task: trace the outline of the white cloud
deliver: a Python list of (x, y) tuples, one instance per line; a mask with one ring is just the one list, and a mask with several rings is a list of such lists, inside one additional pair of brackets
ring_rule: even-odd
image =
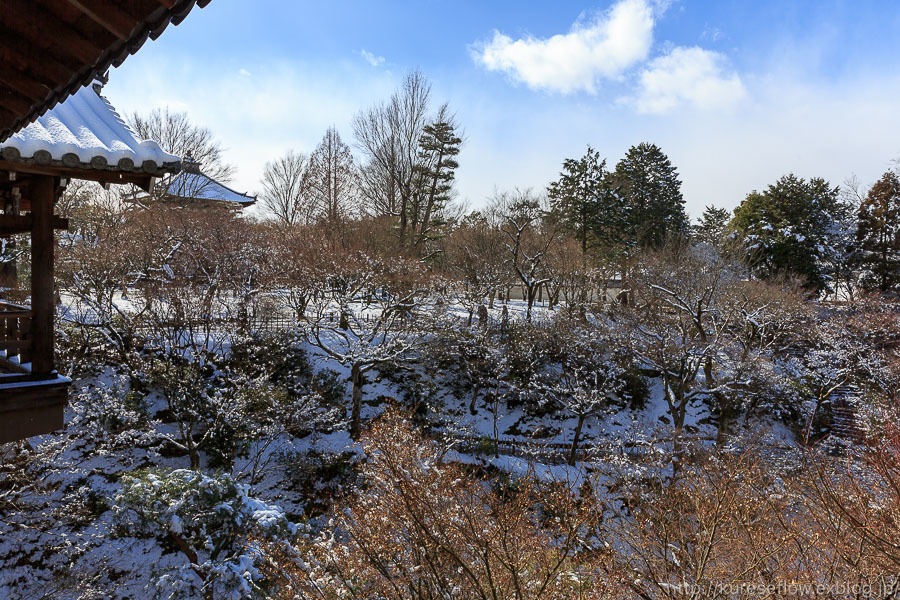
[(242, 76), (248, 77), (252, 75), (252, 73), (246, 69), (245, 68), (241, 68), (238, 73)]
[(617, 79), (630, 67), (646, 59), (652, 44), (654, 21), (654, 10), (646, 0), (621, 0), (608, 10), (584, 22), (575, 22), (569, 33), (556, 35), (545, 39), (527, 37), (515, 40), (496, 30), (492, 40), (477, 45), (472, 49), (475, 60), (491, 71), (501, 71), (532, 88), (568, 93), (582, 90), (594, 94), (600, 79)]
[(367, 62), (373, 67), (377, 67), (385, 62), (385, 58), (382, 56), (377, 56), (367, 50), (363, 49), (360, 54), (363, 59)]
[(736, 71), (728, 72), (727, 60), (722, 54), (697, 47), (676, 47), (667, 54), (652, 60), (639, 76), (639, 89), (636, 97), (623, 99), (625, 102), (633, 104), (637, 111), (643, 113), (665, 113), (682, 104), (690, 104), (698, 108), (718, 110), (727, 109), (733, 106), (747, 95), (744, 86)]

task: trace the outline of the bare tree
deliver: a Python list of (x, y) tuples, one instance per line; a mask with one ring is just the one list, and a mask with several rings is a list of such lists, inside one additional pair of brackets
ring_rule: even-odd
[(225, 161), (223, 148), (210, 129), (193, 124), (186, 112), (172, 112), (166, 108), (153, 110), (147, 115), (132, 113), (127, 119), (130, 126), (140, 137), (156, 141), (165, 150), (180, 157), (191, 157), (203, 166), (204, 173), (213, 179), (225, 183), (231, 180), (236, 169)]
[(662, 380), (664, 395), (672, 421), (673, 475), (677, 475), (680, 466), (681, 440), (689, 407), (701, 398), (715, 397), (728, 388), (728, 384), (717, 380), (715, 369), (721, 349), (723, 339), (731, 326), (734, 315), (728, 308), (727, 289), (741, 276), (725, 261), (703, 255), (694, 247), (675, 243), (655, 253), (649, 254), (635, 277), (636, 291), (634, 304), (622, 314), (627, 315), (625, 331), (633, 349), (645, 365), (655, 371)]
[(524, 287), (527, 305), (526, 319), (530, 321), (534, 302), (539, 289), (549, 281), (543, 266), (547, 254), (556, 237), (556, 232), (551, 228), (541, 229), (543, 213), (541, 206), (540, 199), (532, 195), (529, 190), (517, 191), (511, 194), (501, 194), (494, 199), (495, 208), (502, 212), (505, 221), (502, 230), (507, 239), (506, 248), (511, 257), (511, 265), (514, 272)]
[(549, 305), (551, 309), (560, 303), (560, 297), (567, 308), (571, 309), (578, 306), (583, 315), (586, 309), (586, 305), (592, 297), (593, 270), (587, 263), (585, 254), (575, 238), (568, 237), (560, 240), (551, 247), (544, 264), (549, 280), (545, 285), (549, 298)]
[(492, 304), (494, 296), (507, 278), (508, 270), (503, 234), (486, 216), (480, 213), (474, 213), (465, 217), (460, 225), (444, 241), (444, 265), (448, 272), (459, 283), (461, 295), (469, 311), (468, 321), (470, 326), (474, 311), (480, 306), (485, 298), (489, 297)]
[(419, 263), (400, 259), (389, 261), (371, 257), (361, 253), (346, 253), (318, 264), (314, 276), (319, 288), (307, 304), (303, 317), (306, 325), (304, 332), (308, 342), (320, 348), (328, 358), (350, 369), (351, 402), (350, 434), (357, 440), (361, 430), (362, 390), (367, 372), (379, 366), (403, 359), (426, 339), (429, 328), (423, 320), (438, 313), (425, 309), (428, 292)]
[(310, 224), (314, 219), (318, 207), (309, 191), (310, 185), (309, 171), (310, 167), (309, 157), (301, 152), (289, 150), (286, 154), (275, 160), (266, 163), (263, 175), (263, 190), (261, 201), (263, 208), (285, 225)]
[(279, 561), (288, 568), (272, 569), (287, 580), (279, 588), (291, 591), (278, 598), (287, 598), (299, 590), (303, 598), (363, 597), (402, 600), (431, 600), (439, 598), (546, 600), (610, 598), (604, 579), (592, 575), (606, 559), (597, 551), (593, 515), (562, 481), (546, 483), (531, 474), (516, 478), (515, 485), (489, 486), (459, 465), (446, 462), (441, 447), (424, 441), (395, 411), (390, 411), (374, 424), (364, 440), (368, 459), (363, 466), (368, 488), (337, 512), (332, 527), (306, 549), (311, 554), (300, 569), (297, 561)]
[(562, 341), (562, 357), (558, 369), (554, 367), (539, 374), (535, 381), (539, 390), (558, 399), (565, 409), (577, 418), (568, 460), (569, 466), (574, 466), (578, 457), (578, 451), (583, 427), (587, 418), (598, 413), (624, 389), (624, 370), (610, 351), (610, 344), (595, 331), (564, 319), (555, 335)]
[(335, 127), (329, 127), (320, 143), (311, 155), (308, 173), (310, 201), (317, 207), (317, 217), (332, 226), (345, 220), (355, 211), (356, 207), (358, 185), (355, 161), (349, 147), (343, 140)]
[(60, 320), (75, 326), (80, 333), (83, 355), (94, 354), (128, 367), (142, 317), (148, 308), (147, 296), (133, 293), (127, 305), (119, 300), (128, 295), (127, 289), (148, 278), (163, 263), (163, 258), (177, 243), (164, 235), (159, 224), (160, 212), (139, 211), (118, 201), (114, 194), (99, 189), (91, 200), (82, 204), (74, 214), (77, 231), (60, 238), (58, 279), (60, 291), (66, 296), (69, 306)]
[(375, 216), (390, 216), (399, 217), (399, 235), (401, 246), (406, 246), (409, 226), (409, 210), (415, 190), (416, 175), (415, 168), (419, 161), (417, 154), (422, 133), (428, 121), (431, 86), (420, 71), (414, 71), (407, 76), (399, 90), (393, 94), (389, 101), (357, 114), (353, 122), (353, 128), (357, 143), (367, 161), (362, 171), (362, 191)]

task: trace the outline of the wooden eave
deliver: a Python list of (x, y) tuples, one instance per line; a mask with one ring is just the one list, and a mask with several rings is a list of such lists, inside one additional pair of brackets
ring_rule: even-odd
[[(104, 184), (133, 184), (149, 193), (153, 186), (157, 176), (157, 172), (151, 173), (119, 170), (114, 168), (103, 169), (94, 167), (89, 164), (79, 163), (75, 166), (67, 166), (60, 161), (49, 161), (45, 164), (41, 164), (32, 159), (12, 161), (0, 158), (0, 173), (7, 173), (11, 172), (53, 176), (65, 179), (78, 179), (94, 181)], [(0, 185), (9, 180), (7, 175), (0, 177)]]
[(113, 67), (117, 67), (131, 54), (135, 53), (148, 38), (156, 40), (170, 23), (178, 25), (196, 4), (202, 8), (212, 0), (2, 0), (0, 7), (0, 101), (0, 142), (32, 122), (54, 106)]

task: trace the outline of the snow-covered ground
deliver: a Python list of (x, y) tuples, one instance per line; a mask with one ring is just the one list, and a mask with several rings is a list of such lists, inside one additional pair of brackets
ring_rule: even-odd
[[(185, 562), (177, 552), (166, 552), (155, 541), (119, 535), (109, 508), (123, 474), (151, 467), (188, 468), (188, 458), (167, 446), (165, 437), (174, 433), (172, 424), (160, 419), (114, 434), (85, 418), (86, 404), (105, 390), (107, 398), (123, 398), (126, 378), (111, 369), (76, 382), (66, 417), (66, 428), (58, 433), (33, 438), (24, 446), (5, 445), (0, 478), (0, 598), (20, 599), (44, 597), (77, 598), (84, 589), (114, 590), (112, 598), (142, 598), (157, 573)], [(231, 473), (249, 486), (254, 496), (283, 508), (289, 519), (299, 521), (322, 512), (353, 480), (352, 462), (363, 454), (342, 427), (295, 437), (284, 432), (254, 444), (246, 458), (237, 458)], [(619, 460), (616, 450), (630, 446), (653, 447), (664, 460), (670, 446), (671, 420), (660, 381), (652, 380), (648, 400), (641, 409), (618, 409), (586, 418), (580, 445), (599, 448), (588, 463), (570, 467), (501, 454), (451, 451), (448, 457), (464, 462), (481, 464), (514, 473), (535, 469), (537, 475), (577, 483), (586, 472), (602, 470), (605, 461)], [(446, 383), (447, 373), (431, 374), (420, 363), (409, 366), (419, 380), (428, 379), (425, 418), (432, 423), (434, 434), (492, 439), (496, 432), (503, 438), (534, 440), (538, 432), (543, 444), (570, 444), (577, 420), (566, 412), (534, 417), (520, 407), (499, 406), (497, 416), (482, 399), (475, 415), (469, 412), (469, 397), (458, 398)], [(364, 387), (363, 420), (376, 417), (385, 407), (384, 398), (403, 399), (406, 389), (376, 371), (371, 371)], [(705, 444), (713, 444), (718, 431), (704, 402), (697, 401), (690, 405), (685, 423), (686, 436)], [(778, 447), (793, 445), (793, 434), (781, 423), (758, 421), (734, 424), (734, 429)], [(320, 349), (306, 344), (305, 349), (315, 370), (333, 369), (344, 382), (350, 377), (349, 367), (332, 360)], [(525, 302), (512, 300), (507, 307), (510, 319), (524, 319)], [(148, 414), (157, 415), (166, 407), (158, 393), (148, 396)], [(492, 320), (500, 321), (504, 305), (498, 301), (489, 312)], [(534, 320), (550, 318), (545, 305), (535, 305)], [(451, 307), (459, 319), (466, 319), (469, 312), (461, 307)]]

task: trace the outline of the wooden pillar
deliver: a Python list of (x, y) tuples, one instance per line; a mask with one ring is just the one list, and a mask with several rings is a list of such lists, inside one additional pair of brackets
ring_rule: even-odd
[(32, 371), (34, 375), (49, 376), (54, 370), (54, 317), (55, 309), (54, 286), (54, 241), (52, 225), (52, 218), (54, 206), (55, 186), (54, 178), (50, 176), (38, 176), (33, 179), (30, 189), (32, 223), (31, 242), (31, 258), (32, 308), (33, 312), (32, 335), (33, 342)]
[[(18, 276), (16, 260), (13, 260), (0, 265), (0, 285), (15, 289), (18, 283)], [(17, 199), (12, 197), (5, 203), (4, 210), (4, 214), (9, 215), (18, 216), (19, 212)], [(6, 247), (14, 256), (16, 248), (16, 242), (15, 237), (11, 235), (6, 241)]]

